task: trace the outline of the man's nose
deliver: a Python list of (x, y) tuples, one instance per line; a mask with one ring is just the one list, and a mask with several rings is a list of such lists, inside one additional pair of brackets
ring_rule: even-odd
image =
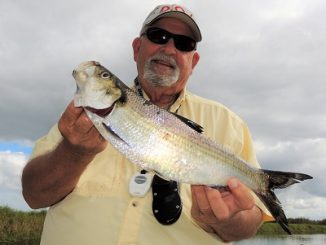
[(167, 43), (162, 46), (162, 49), (164, 49), (165, 53), (169, 55), (175, 54), (176, 52), (176, 48), (174, 42), (175, 41), (171, 38), (172, 39), (169, 39)]

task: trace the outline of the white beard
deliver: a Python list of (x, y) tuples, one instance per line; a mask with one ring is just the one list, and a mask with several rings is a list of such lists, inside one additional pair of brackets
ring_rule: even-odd
[[(175, 59), (170, 56), (168, 56), (164, 54), (159, 53), (159, 54), (153, 56), (146, 61), (144, 69), (144, 79), (148, 81), (152, 86), (158, 86), (167, 87), (172, 85), (176, 83), (178, 79), (180, 74), (180, 70), (176, 63)], [(153, 60), (160, 60), (169, 63), (172, 67), (173, 65), (174, 69), (172, 69), (170, 73), (164, 74), (158, 74), (155, 70), (152, 64)]]

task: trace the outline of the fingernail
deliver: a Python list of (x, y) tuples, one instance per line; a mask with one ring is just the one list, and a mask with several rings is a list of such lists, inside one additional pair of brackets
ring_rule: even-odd
[(238, 187), (238, 181), (235, 179), (230, 179), (229, 182), (229, 187), (230, 189), (234, 189)]

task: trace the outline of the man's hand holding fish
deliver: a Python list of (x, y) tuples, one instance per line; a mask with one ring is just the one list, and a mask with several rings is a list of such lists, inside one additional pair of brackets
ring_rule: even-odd
[[(214, 233), (220, 230), (224, 230), (220, 234), (224, 241), (234, 240), (234, 235), (230, 228), (231, 227), (236, 230), (240, 229), (248, 232), (246, 236), (251, 237), (256, 229), (256, 227), (260, 225), (262, 221), (261, 212), (259, 208), (255, 205), (255, 202), (248, 188), (247, 188), (235, 178), (231, 178), (228, 182), (228, 191), (219, 191), (206, 186), (192, 186), (192, 215), (194, 218), (203, 229), (210, 233)], [(249, 218), (248, 222), (240, 222), (238, 221), (244, 218)], [(256, 220), (250, 220), (251, 216), (256, 217)], [(243, 237), (239, 237), (239, 239), (243, 239)], [(243, 217), (244, 215), (248, 217)], [(245, 225), (245, 227), (241, 226)]]
[(68, 106), (66, 110), (63, 114), (58, 123), (59, 129), (69, 147), (74, 148), (70, 151), (82, 156), (87, 155), (95, 157), (95, 155), (99, 153), (105, 149), (107, 142), (102, 136), (99, 132), (94, 126), (92, 122), (82, 108), (75, 107), (72, 101)]

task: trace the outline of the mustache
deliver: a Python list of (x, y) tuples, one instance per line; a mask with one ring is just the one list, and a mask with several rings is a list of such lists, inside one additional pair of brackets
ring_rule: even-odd
[(174, 57), (161, 53), (158, 53), (153, 56), (148, 60), (149, 62), (156, 61), (160, 61), (168, 64), (174, 68), (178, 68), (177, 62), (176, 61)]

